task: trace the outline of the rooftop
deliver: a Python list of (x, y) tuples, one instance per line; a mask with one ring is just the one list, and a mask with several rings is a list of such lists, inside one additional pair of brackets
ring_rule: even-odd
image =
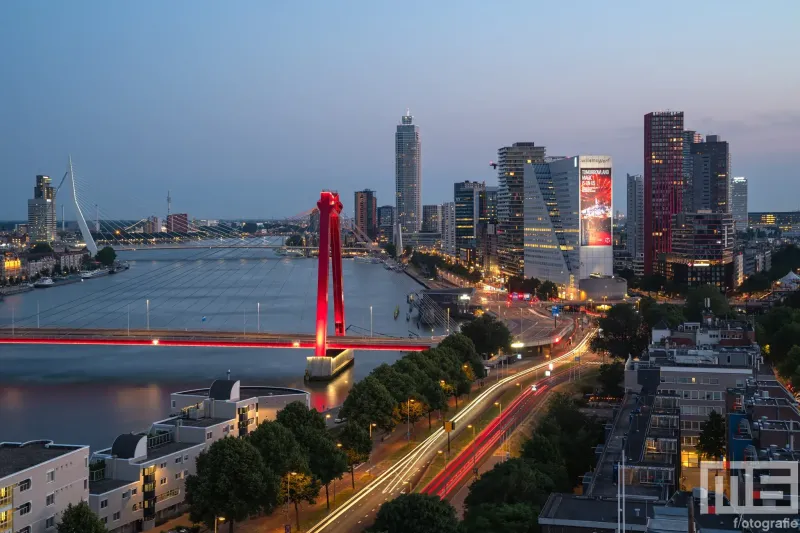
[(198, 418), (200, 419), (182, 418), (172, 418), (156, 422), (156, 424), (165, 425), (177, 426), (178, 421), (181, 421), (181, 426), (186, 427), (200, 427), (205, 428), (228, 422), (232, 419), (225, 418)]
[(136, 461), (138, 463), (142, 463), (159, 459), (180, 451), (194, 447), (204, 445), (201, 443), (193, 443), (171, 442), (155, 448), (151, 448), (147, 450), (147, 457)]
[[(300, 389), (281, 387), (259, 386), (240, 386), (240, 398), (243, 399), (260, 396), (276, 396), (285, 395), (306, 394), (306, 391)], [(202, 388), (200, 389), (195, 389), (173, 393), (178, 395), (195, 396), (209, 397), (210, 388)]]
[[(617, 498), (595, 498), (570, 494), (552, 493), (545, 504), (539, 516), (539, 525), (566, 525), (577, 527), (612, 529), (616, 527), (617, 521)], [(645, 500), (634, 500), (626, 495), (626, 505), (625, 509), (626, 523), (626, 530), (645, 531), (648, 517), (653, 515), (654, 502)]]
[(102, 479), (104, 480), (90, 481), (89, 486), (90, 494), (100, 495), (125, 486), (139, 484), (138, 480), (134, 481), (110, 479)]
[(23, 443), (0, 442), (0, 478), (2, 478), (27, 469), (77, 450), (84, 449), (89, 450), (89, 446), (55, 444), (51, 441), (42, 440)]

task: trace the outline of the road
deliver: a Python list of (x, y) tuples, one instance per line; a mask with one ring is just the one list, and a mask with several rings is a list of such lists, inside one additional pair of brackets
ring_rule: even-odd
[[(379, 507), (385, 502), (410, 489), (407, 482), (435, 457), (439, 451), (446, 447), (446, 434), (441, 426), (403, 457), (379, 475), (368, 485), (339, 508), (308, 530), (310, 533), (325, 532), (348, 532), (362, 530), (372, 522)], [(546, 368), (548, 364), (559, 365), (571, 361), (573, 356), (587, 350), (594, 329), (583, 340), (565, 354), (516, 373), (489, 385), (453, 418), (457, 429), (451, 434), (451, 438), (466, 430), (466, 426), (471, 423), (486, 409), (493, 408), (495, 399), (507, 389), (516, 386), (516, 382), (523, 378)]]

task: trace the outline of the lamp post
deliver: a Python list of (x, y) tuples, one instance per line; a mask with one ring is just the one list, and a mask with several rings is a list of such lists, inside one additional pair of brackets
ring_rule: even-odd
[(497, 401), (498, 402), (494, 402), (494, 405), (499, 407), (499, 413), (501, 416), (502, 412), (502, 407), (501, 402)]
[(257, 333), (260, 333), (260, 302), (258, 302), (257, 305)]
[(221, 517), (215, 516), (214, 525), (214, 533), (217, 533), (218, 529), (218, 522), (220, 522), (220, 523), (225, 521), (225, 517)]
[[(476, 428), (473, 424), (469, 424), (466, 428), (472, 429), (473, 445), (474, 445), (475, 436), (475, 432)], [(474, 472), (476, 460), (476, 452), (477, 452), (476, 448), (473, 448), (473, 454), (472, 458), (473, 468), (473, 472)]]
[(370, 305), (369, 310), (370, 308), (370, 337), (373, 337), (373, 306)]
[(291, 528), (290, 507), (290, 480), (292, 475), (297, 475), (297, 472), (291, 472), (287, 474), (287, 505), (286, 509), (287, 521), (287, 525)]
[(149, 314), (149, 310), (150, 306), (149, 303), (149, 299), (147, 299), (146, 302), (146, 324), (148, 332), (150, 328)]
[(410, 405), (414, 400), (410, 397), (407, 402), (407, 439), (410, 443)]

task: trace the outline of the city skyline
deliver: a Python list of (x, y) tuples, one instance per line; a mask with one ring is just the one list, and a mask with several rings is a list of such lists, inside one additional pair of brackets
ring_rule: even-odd
[[(4, 162), (0, 218), (24, 220), (30, 178), (38, 174), (61, 176), (69, 153), (101, 208), (121, 218), (162, 215), (165, 189), (173, 189), (177, 209), (204, 218), (289, 216), (310, 209), (320, 188), (336, 189), (346, 198), (366, 186), (375, 190), (380, 203), (393, 203), (392, 124), (410, 106), (425, 134), (423, 204), (447, 202), (453, 183), (467, 179), (498, 185), (488, 163), (502, 146), (532, 138), (555, 154), (608, 153), (616, 160), (614, 188), (624, 190), (626, 173), (642, 173), (641, 115), (657, 109), (681, 109), (689, 118), (684, 126), (705, 134), (720, 134), (731, 144), (733, 175), (748, 177), (752, 186), (751, 211), (798, 209), (793, 195), (770, 196), (770, 191), (793, 185), (793, 140), (800, 132), (800, 74), (784, 67), (800, 44), (790, 25), (800, 5), (782, 1), (783, 18), (752, 13), (745, 2), (727, 3), (723, 14), (711, 4), (692, 7), (691, 21), (678, 4), (668, 13), (658, 13), (660, 30), (677, 26), (714, 44), (722, 52), (714, 65), (690, 61), (695, 45), (691, 38), (670, 46), (649, 37), (654, 27), (638, 23), (653, 16), (653, 6), (583, 6), (577, 18), (567, 6), (519, 6), (509, 28), (507, 11), (479, 4), (455, 11), (443, 5), (379, 6), (354, 1), (350, 11), (323, 5), (309, 14), (295, 6), (272, 6), (243, 2), (227, 10), (212, 5), (187, 15), (181, 7), (154, 3), (136, 7), (88, 2), (70, 6), (12, 3), (0, 6), (0, 43), (13, 52), (0, 59), (7, 74), (5, 124), (12, 133), (0, 148)], [(493, 73), (515, 69), (530, 48), (552, 42), (562, 26), (541, 28), (534, 37), (520, 30), (527, 15), (569, 21), (575, 36), (585, 35), (599, 23), (608, 29), (601, 40), (564, 39), (536, 69), (563, 73), (557, 83), (541, 84), (537, 75), (519, 69), (514, 85), (498, 84)], [(415, 19), (419, 38), (399, 55), (398, 39), (407, 29), (396, 20)], [(691, 85), (675, 82), (676, 67)], [(207, 39), (206, 27), (215, 27), (214, 40)], [(266, 35), (260, 29), (265, 23), (275, 28)], [(614, 209), (626, 210), (620, 195)], [(725, 24), (708, 24), (722, 15)]]

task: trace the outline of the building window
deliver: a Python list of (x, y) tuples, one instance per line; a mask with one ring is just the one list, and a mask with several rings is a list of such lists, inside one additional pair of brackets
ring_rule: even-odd
[(18, 484), (20, 492), (28, 491), (31, 487), (31, 480), (29, 477)]
[(160, 485), (163, 485), (167, 483), (167, 478), (165, 477), (160, 479)]
[(55, 525), (55, 516), (50, 516), (52, 517), (47, 518), (45, 524), (45, 528), (48, 529), (53, 528)]
[(213, 437), (213, 433), (211, 432), (207, 432), (206, 435), (206, 439), (208, 440), (212, 438)]
[(26, 526), (26, 527), (18, 531), (18, 533), (31, 533), (31, 526)]
[(167, 464), (167, 462), (162, 462), (159, 467), (160, 468), (166, 468)]
[(189, 472), (188, 470), (184, 470), (183, 473), (183, 477), (186, 478), (189, 476)]
[(172, 400), (171, 404), (172, 408), (176, 408), (176, 401), (174, 400)]
[(189, 455), (187, 454), (188, 455), (184, 455), (184, 461), (188, 461), (189, 459)]
[(31, 512), (31, 504), (32, 503), (28, 502), (19, 507), (18, 510), (20, 516), (22, 516), (27, 514)]
[(84, 490), (88, 490), (88, 479), (84, 479), (83, 482), (84, 486)]
[(103, 517), (101, 520), (103, 524), (107, 524), (108, 519), (107, 517)]
[(107, 507), (108, 505), (108, 500), (106, 499), (102, 500), (101, 500), (100, 504), (100, 508), (103, 509)]
[(137, 494), (138, 490), (137, 488), (132, 488), (131, 491), (131, 495), (134, 496)]
[(182, 457), (176, 457), (175, 459), (175, 463), (178, 464), (182, 462)]
[(54, 505), (55, 501), (55, 497), (54, 494), (51, 493), (46, 496), (46, 506), (49, 506)]
[(138, 503), (134, 503), (132, 507), (132, 511), (135, 512), (139, 509), (139, 505)]
[(46, 482), (49, 483), (54, 482), (55, 478), (55, 474), (54, 470), (50, 470), (46, 472)]
[(120, 518), (121, 512), (117, 512), (113, 514), (113, 520), (116, 521), (120, 520)]
[(174, 477), (177, 481), (177, 479), (181, 479), (182, 475), (182, 472), (178, 472), (176, 473), (175, 473)]

